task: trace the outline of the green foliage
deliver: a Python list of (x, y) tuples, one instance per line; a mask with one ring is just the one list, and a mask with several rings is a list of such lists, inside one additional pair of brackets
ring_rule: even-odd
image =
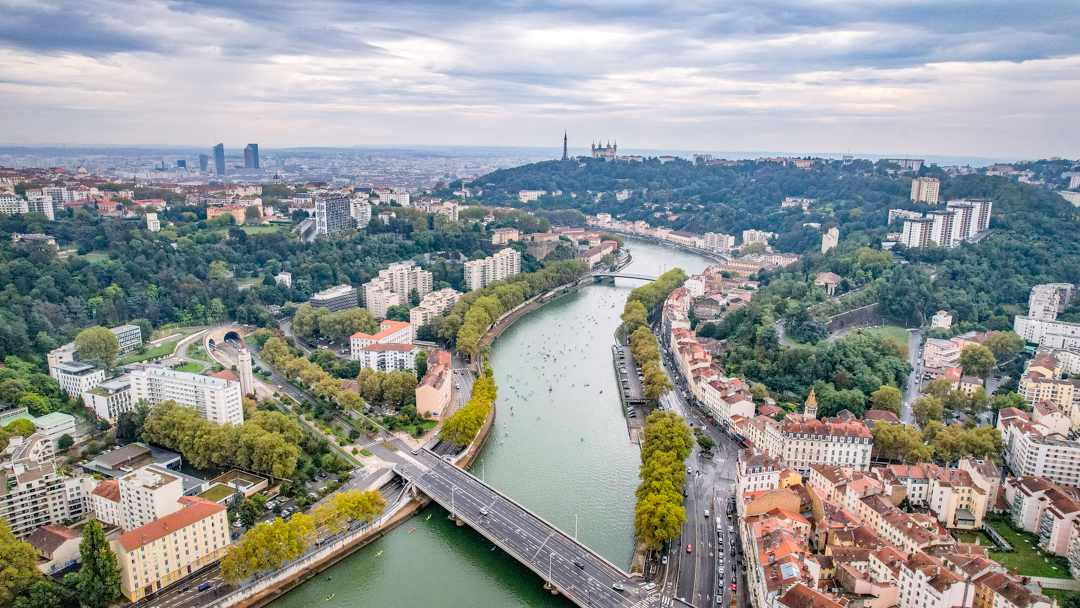
[(984, 346), (989, 349), (998, 361), (1002, 361), (1013, 357), (1017, 355), (1023, 350), (1027, 342), (1013, 331), (1003, 331), (999, 333), (991, 336), (985, 341)]
[(903, 399), (903, 394), (899, 389), (887, 385), (883, 385), (876, 391), (871, 394), (872, 409), (888, 411), (893, 413), (898, 416), (901, 414)]
[(315, 526), (312, 517), (302, 513), (296, 513), (287, 523), (280, 517), (270, 522), (260, 523), (245, 533), (238, 542), (231, 545), (226, 555), (221, 561), (221, 573), (226, 582), (233, 584), (257, 574), (263, 574), (281, 567), (287, 562), (303, 554), (314, 539)]
[(425, 350), (422, 350), (416, 354), (415, 360), (416, 378), (423, 378), (427, 373), (429, 353)]
[(878, 422), (871, 431), (873, 438), (873, 452), (877, 458), (892, 460), (900, 460), (907, 464), (915, 464), (919, 462), (929, 461), (933, 453), (933, 449), (929, 446), (923, 444), (923, 434), (916, 429), (907, 425)]
[(58, 584), (50, 580), (43, 580), (35, 583), (22, 595), (17, 598), (14, 604), (14, 608), (79, 608), (78, 598), (74, 592), (65, 585)]
[(16, 538), (12, 532), (6, 519), (0, 518), (0, 583), (0, 606), (9, 606), (13, 604), (15, 598), (26, 591), (43, 577), (37, 566), (37, 557), (33, 548), (27, 543)]
[(321, 337), (332, 340), (337, 340), (359, 332), (370, 334), (377, 333), (379, 327), (374, 318), (368, 311), (362, 308), (348, 309), (330, 313), (327, 308), (315, 307), (305, 303), (298, 306), (293, 317), (293, 331), (309, 341), (314, 341)]
[(644, 305), (639, 301), (628, 301), (624, 307), (624, 311), (620, 317), (623, 323), (623, 327), (628, 335), (633, 334), (639, 327), (648, 327), (648, 312)]
[(180, 452), (188, 463), (197, 468), (237, 466), (279, 478), (290, 478), (297, 465), (303, 433), (297, 421), (278, 412), (258, 411), (241, 425), (219, 425), (204, 418), (194, 409), (180, 406), (171, 400), (155, 405), (144, 426), (143, 437), (155, 444)]
[(676, 268), (665, 273), (655, 281), (636, 288), (628, 295), (627, 306), (631, 302), (640, 302), (647, 310), (651, 311), (659, 307), (676, 288), (681, 287), (688, 277), (682, 270)]
[(440, 434), (440, 440), (451, 441), (454, 445), (463, 446), (470, 444), (476, 437), (483, 424), (497, 399), (497, 389), (493, 378), (488, 375), (482, 375), (474, 382), (469, 400), (465, 405), (444, 421)]
[(58, 447), (60, 451), (65, 451), (74, 445), (74, 439), (68, 434), (63, 434), (58, 440), (57, 448)]
[(117, 565), (117, 559), (106, 540), (101, 524), (94, 518), (83, 529), (83, 539), (80, 544), (80, 552), (82, 563), (79, 573), (78, 592), (81, 603), (88, 608), (106, 608), (117, 602), (121, 596), (121, 572)]
[(92, 361), (105, 368), (110, 369), (114, 364), (119, 352), (119, 342), (117, 336), (108, 328), (101, 326), (95, 326), (82, 331), (76, 337), (74, 341), (80, 360), (87, 361)]
[(915, 400), (912, 405), (912, 412), (915, 419), (920, 428), (926, 428), (927, 424), (932, 420), (940, 422), (943, 418), (944, 414), (944, 405), (940, 399), (930, 395), (924, 395)]
[(996, 359), (993, 352), (986, 346), (974, 345), (968, 345), (961, 351), (959, 362), (964, 374), (974, 376), (981, 379), (985, 379), (996, 365)]
[(647, 419), (642, 447), (641, 483), (636, 491), (637, 501), (635, 508), (635, 528), (638, 540), (651, 550), (658, 550), (667, 542), (680, 534), (682, 525), (686, 520), (685, 510), (682, 506), (681, 487), (685, 478), (684, 461), (691, 452), (694, 440), (689, 428), (678, 415), (672, 412), (654, 411)]

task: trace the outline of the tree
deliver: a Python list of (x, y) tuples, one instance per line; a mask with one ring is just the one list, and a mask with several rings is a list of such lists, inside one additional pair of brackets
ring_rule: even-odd
[(119, 342), (117, 336), (110, 330), (102, 326), (95, 326), (82, 331), (76, 337), (74, 343), (80, 359), (84, 361), (93, 361), (107, 369), (112, 369), (119, 352)]
[(648, 312), (644, 305), (639, 301), (628, 301), (624, 307), (624, 311), (621, 316), (624, 327), (628, 335), (633, 334), (639, 327), (648, 327)]
[(251, 499), (244, 499), (240, 504), (237, 514), (239, 520), (244, 527), (249, 528), (253, 526), (258, 517), (259, 510)]
[(27, 543), (20, 540), (14, 536), (6, 519), (0, 518), (0, 606), (11, 606), (15, 597), (21, 594), (43, 577), (37, 566), (37, 556), (34, 549)]
[(901, 391), (893, 386), (883, 385), (879, 389), (871, 394), (872, 409), (882, 410), (891, 412), (899, 416), (902, 410), (903, 396)]
[(64, 585), (58, 584), (50, 580), (43, 580), (35, 583), (21, 596), (17, 598), (14, 604), (14, 608), (79, 608), (79, 601), (75, 594)]
[(68, 434), (63, 434), (58, 440), (57, 448), (58, 447), (60, 451), (65, 451), (74, 445), (74, 439)]
[(93, 518), (83, 529), (83, 539), (79, 546), (82, 563), (79, 574), (78, 590), (80, 601), (88, 608), (106, 608), (117, 602), (121, 596), (120, 588), (121, 576), (116, 556), (108, 545), (101, 524)]
[(410, 322), (410, 308), (405, 305), (394, 305), (387, 308), (386, 319), (391, 321)]
[(944, 413), (944, 407), (941, 400), (929, 395), (925, 395), (919, 398), (911, 405), (913, 415), (919, 427), (925, 429), (929, 421), (934, 420), (938, 421), (942, 420)]
[(1028, 407), (1026, 402), (1022, 396), (1014, 392), (1008, 391), (998, 391), (991, 398), (990, 407), (996, 412), (1009, 407), (1020, 409)]
[(429, 352), (425, 350), (420, 350), (415, 357), (416, 378), (422, 378), (427, 374)]
[(1026, 341), (1013, 331), (1003, 331), (988, 337), (984, 344), (993, 354), (998, 361), (1010, 359), (1020, 353), (1026, 345)]
[(938, 378), (927, 383), (926, 386), (922, 392), (931, 396), (939, 400), (944, 400), (952, 389), (953, 381), (947, 378)]
[(131, 320), (130, 324), (138, 326), (140, 329), (141, 338), (144, 343), (149, 341), (153, 332), (153, 327), (150, 321), (144, 318)]
[(938, 432), (932, 443), (937, 456), (948, 462), (959, 460), (965, 455), (967, 440), (967, 432), (962, 425), (956, 424), (944, 428)]
[(959, 361), (965, 375), (969, 375), (984, 379), (988, 376), (996, 364), (996, 359), (992, 351), (985, 346), (975, 345), (967, 345), (961, 353)]
[(768, 392), (766, 386), (762, 384), (758, 383), (752, 383), (750, 387), (750, 391), (752, 398), (756, 401), (764, 401), (768, 396)]
[(246, 221), (251, 220), (257, 220), (261, 219), (262, 215), (259, 206), (252, 205), (247, 207), (246, 207), (244, 215)]

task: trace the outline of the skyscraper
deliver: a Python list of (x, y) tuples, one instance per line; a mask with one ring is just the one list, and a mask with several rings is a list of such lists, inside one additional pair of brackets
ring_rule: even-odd
[(200, 171), (204, 173), (207, 171), (208, 165), (208, 155), (204, 154), (200, 154), (199, 157)]
[(186, 170), (187, 166), (186, 164), (186, 160), (177, 160), (176, 163), (177, 168), (182, 168)]
[(316, 212), (316, 222), (317, 232), (321, 234), (333, 234), (352, 227), (354, 223), (351, 214), (351, 206), (349, 198), (341, 196), (340, 197), (316, 198), (315, 202)]
[(564, 131), (564, 142), (562, 160), (564, 161), (568, 160), (567, 145), (567, 134), (565, 130)]
[(252, 143), (247, 145), (244, 151), (245, 157), (245, 168), (252, 169), (259, 169), (260, 167), (259, 159), (258, 144)]
[(215, 174), (224, 176), (226, 172), (225, 167), (225, 157), (223, 144), (214, 145)]

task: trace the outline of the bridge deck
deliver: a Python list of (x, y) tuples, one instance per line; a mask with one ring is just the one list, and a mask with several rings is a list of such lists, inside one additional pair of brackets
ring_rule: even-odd
[[(422, 465), (402, 464), (395, 467), (397, 472), (414, 483), (416, 487), (532, 570), (580, 606), (625, 607), (641, 608), (660, 605), (659, 589), (644, 590), (645, 580), (634, 578), (544, 520), (468, 473), (424, 449), (415, 457)], [(611, 587), (617, 583), (626, 589), (620, 592)]]
[(651, 281), (655, 281), (658, 277), (646, 275), (618, 272), (600, 272), (591, 275), (600, 278), (620, 278), (644, 280)]

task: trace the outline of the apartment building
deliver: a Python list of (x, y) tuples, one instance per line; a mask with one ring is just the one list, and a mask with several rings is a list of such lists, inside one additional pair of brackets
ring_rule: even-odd
[(143, 467), (119, 478), (118, 483), (120, 494), (122, 528), (132, 530), (152, 522), (178, 510), (180, 506), (177, 500), (184, 494), (182, 480), (159, 469), (148, 467)]
[(432, 292), (433, 276), (431, 272), (423, 270), (413, 260), (392, 264), (387, 269), (379, 271), (379, 277), (388, 280), (390, 289), (399, 294), (399, 298), (403, 301), (408, 301), (412, 291), (416, 290), (421, 298)]
[(748, 419), (754, 416), (755, 405), (748, 395), (733, 390), (720, 379), (700, 383), (701, 401), (712, 414), (714, 418), (723, 425), (731, 426), (736, 416), (740, 416)]
[(356, 308), (358, 304), (357, 291), (355, 287), (343, 284), (335, 286), (314, 294), (309, 300), (309, 304), (314, 307), (320, 307), (328, 309), (331, 312)]
[(516, 228), (508, 227), (494, 229), (492, 232), (492, 245), (505, 245), (514, 240), (520, 240), (520, 233)]
[(146, 367), (131, 371), (131, 399), (136, 403), (143, 398), (152, 404), (157, 404), (172, 399), (182, 406), (194, 408), (206, 419), (219, 424), (240, 424), (244, 421), (243, 415), (241, 387), (239, 381), (231, 380), (160, 368)]
[(1068, 440), (1056, 435), (1049, 435), (1049, 430), (1039, 424), (1010, 424), (1007, 431), (1005, 460), (1011, 471), (1017, 476), (1034, 476), (1043, 477), (1059, 485), (1075, 487), (1080, 486), (1080, 442)]
[(159, 219), (157, 213), (147, 213), (145, 216), (146, 226), (147, 224), (147, 230), (153, 232), (159, 232), (161, 229), (161, 224)]
[(1033, 405), (1045, 401), (1049, 401), (1055, 404), (1071, 422), (1074, 428), (1080, 425), (1080, 409), (1078, 401), (1080, 397), (1080, 380), (1065, 380), (1055, 378), (1036, 366), (1029, 365), (1027, 371), (1022, 375), (1018, 388), (1018, 394), (1024, 398), (1026, 402)]
[(1029, 316), (1018, 316), (1014, 320), (1014, 331), (1027, 341), (1036, 343), (1043, 347), (1062, 349), (1080, 349), (1080, 324), (1061, 321), (1047, 321), (1035, 319)]
[(971, 606), (973, 601), (974, 589), (964, 578), (952, 570), (941, 560), (922, 552), (916, 552), (900, 566), (898, 608), (953, 608)]
[(8, 447), (3, 451), (4, 465), (8, 475), (6, 484), (0, 484), (0, 517), (7, 520), (14, 535), (19, 538), (25, 538), (44, 525), (61, 525), (68, 521), (82, 517), (88, 509), (89, 497), (96, 484), (91, 476), (66, 476), (57, 471), (52, 460), (55, 454), (53, 442), (43, 434), (35, 433), (28, 438), (14, 437), (10, 439)]
[(152, 593), (160, 591), (190, 574), (221, 559), (225, 554), (230, 543), (226, 507), (197, 497), (182, 497), (179, 501), (181, 509), (162, 518), (127, 532), (111, 542), (121, 574), (121, 592), (130, 601), (137, 601)]
[(976, 484), (970, 473), (966, 470), (954, 468), (945, 468), (929, 463), (920, 464), (929, 480), (926, 502), (932, 513), (936, 514), (939, 522), (948, 529), (977, 529), (982, 527), (982, 521), (989, 506), (996, 497), (989, 494), (988, 489)]
[(931, 368), (942, 368), (954, 365), (958, 360), (962, 349), (958, 343), (952, 340), (930, 338), (925, 341), (923, 353), (923, 366)]
[(353, 359), (359, 361), (363, 367), (368, 367), (386, 372), (400, 370), (415, 372), (415, 358), (420, 351), (420, 347), (410, 344), (399, 344), (389, 343), (387, 344), (371, 344), (352, 351)]
[(491, 256), (483, 259), (466, 262), (464, 266), (465, 281), (470, 291), (482, 288), (495, 281), (500, 281), (520, 273), (521, 255), (518, 251), (510, 248), (505, 248)]
[(315, 202), (316, 233), (331, 235), (355, 226), (352, 214), (352, 206), (350, 198), (342, 196), (324, 198), (316, 197)]
[(923, 217), (920, 212), (902, 209), (889, 209), (888, 221), (891, 225), (896, 219), (920, 219)]
[(417, 413), (421, 415), (439, 416), (449, 403), (452, 395), (452, 370), (450, 353), (444, 350), (434, 350), (429, 353), (427, 373), (420, 380), (415, 391)]
[(286, 271), (282, 271), (274, 277), (275, 283), (279, 285), (284, 284), (287, 288), (291, 288), (292, 281), (292, 277), (291, 273)]
[(926, 247), (931, 240), (931, 234), (934, 222), (932, 218), (917, 217), (915, 218), (905, 218), (900, 243), (909, 248), (919, 248)]
[(460, 298), (462, 294), (451, 288), (444, 289), (432, 292), (425, 295), (419, 305), (410, 310), (410, 322), (413, 327), (421, 327), (427, 324), (436, 316), (443, 316), (449, 313)]
[(121, 507), (121, 497), (118, 480), (112, 479), (105, 479), (93, 489), (89, 498), (89, 509), (94, 513), (94, 517), (104, 523), (118, 527), (123, 525), (123, 519)]
[(414, 341), (413, 327), (410, 323), (395, 321), (385, 320), (380, 323), (380, 331), (373, 335), (357, 332), (350, 337), (350, 345), (353, 358), (356, 359), (355, 354), (364, 347), (376, 344), (410, 344)]
[(111, 423), (115, 423), (121, 413), (133, 410), (134, 404), (131, 398), (131, 381), (129, 376), (125, 375), (114, 379), (103, 382), (91, 389), (82, 393), (85, 406), (89, 409), (100, 419), (107, 420)]
[(53, 443), (54, 451), (60, 452), (59, 441), (65, 434), (73, 439), (77, 437), (75, 421), (75, 417), (69, 414), (58, 412), (53, 412), (37, 418), (33, 422), (37, 433), (45, 436)]
[(1076, 294), (1076, 286), (1072, 284), (1059, 283), (1055, 284), (1044, 284), (1033, 287), (1029, 297), (1029, 309), (1028, 316), (1038, 321), (1056, 321), (1058, 315), (1066, 310), (1071, 304)]
[(57, 365), (54, 369), (54, 376), (57, 380), (61, 390), (72, 396), (81, 395), (104, 381), (105, 371), (87, 363), (74, 361)]
[(385, 319), (390, 307), (400, 305), (403, 300), (401, 294), (393, 291), (392, 282), (389, 278), (380, 276), (374, 278), (362, 286), (364, 297), (364, 307), (377, 319)]
[(726, 252), (736, 248), (736, 239), (734, 236), (709, 232), (703, 234), (704, 248)]
[(119, 344), (119, 353), (122, 355), (135, 350), (139, 348), (143, 343), (141, 329), (139, 326), (127, 324), (116, 327), (110, 329), (117, 337)]
[(350, 200), (350, 215), (358, 229), (367, 227), (371, 219), (372, 213), (372, 207), (366, 198), (358, 196)]
[(781, 424), (770, 417), (759, 415), (752, 418), (734, 421), (735, 432), (745, 437), (756, 447), (770, 454), (780, 455), (784, 451), (785, 437), (781, 430)]
[(742, 236), (742, 241), (744, 246), (754, 243), (758, 243), (767, 244), (769, 239), (775, 238), (776, 234), (772, 232), (759, 230), (749, 229), (751, 230), (744, 230)]
[(1006, 501), (1009, 505), (1009, 516), (1013, 526), (1039, 536), (1038, 544), (1042, 549), (1060, 556), (1068, 555), (1074, 529), (1080, 522), (1080, 492), (1074, 487), (1067, 487), (1057, 483), (1052, 478), (1033, 476), (1008, 477), (1004, 485)]
[(989, 572), (974, 579), (975, 590), (972, 608), (1056, 608), (1057, 602), (1043, 595), (1032, 591), (1022, 578), (1000, 572)]
[(740, 451), (736, 473), (736, 495), (741, 496), (748, 492), (779, 489), (781, 468), (778, 458), (769, 455), (757, 448), (751, 448)]
[(939, 200), (939, 196), (940, 180), (936, 178), (923, 177), (919, 177), (912, 180), (911, 194), (910, 199), (917, 202), (921, 201), (933, 204), (937, 204)]
[(796, 416), (788, 416), (782, 424), (783, 450), (780, 455), (785, 466), (793, 468), (801, 474), (808, 474), (812, 464), (847, 466), (860, 471), (868, 471), (873, 439), (867, 427), (857, 420), (843, 420), (839, 418), (829, 418), (822, 420), (811, 419), (801, 420)]

